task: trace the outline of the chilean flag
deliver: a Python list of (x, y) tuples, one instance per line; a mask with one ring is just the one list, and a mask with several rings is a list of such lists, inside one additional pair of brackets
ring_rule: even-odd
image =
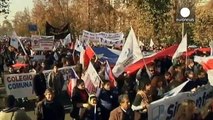
[(89, 63), (93, 57), (94, 57), (95, 53), (91, 47), (89, 46), (87, 46), (86, 49), (81, 52), (80, 58), (80, 62), (83, 66), (84, 70), (85, 69), (88, 67)]
[(73, 89), (76, 85), (76, 82), (78, 78), (79, 80), (79, 76), (78, 76), (73, 68), (71, 68), (71, 74), (70, 72), (71, 76), (71, 77), (67, 86), (67, 92), (70, 97), (72, 96), (73, 90)]
[(213, 87), (213, 56), (205, 57), (203, 57), (195, 56), (194, 59), (195, 62), (197, 62), (202, 65), (203, 69), (207, 72), (208, 76), (208, 81), (209, 79), (210, 85), (212, 85)]
[(116, 86), (115, 85), (116, 82), (113, 74), (108, 61), (106, 61), (105, 72), (105, 79), (110, 81), (110, 85), (112, 88)]

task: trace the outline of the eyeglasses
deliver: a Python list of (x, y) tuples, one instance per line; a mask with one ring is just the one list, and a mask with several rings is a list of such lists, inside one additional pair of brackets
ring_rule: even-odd
[(154, 70), (149, 70), (150, 72), (154, 72)]

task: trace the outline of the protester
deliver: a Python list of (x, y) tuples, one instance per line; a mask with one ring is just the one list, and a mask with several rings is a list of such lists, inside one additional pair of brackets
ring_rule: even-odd
[(112, 100), (114, 99), (113, 91), (110, 89), (110, 81), (108, 80), (103, 80), (103, 85), (101, 86), (103, 86), (100, 91), (100, 93), (98, 97), (100, 104), (101, 108), (102, 120), (108, 120), (109, 118), (110, 113), (113, 108), (113, 102), (117, 102)]
[(44, 93), (46, 89), (46, 81), (45, 77), (43, 73), (43, 69), (39, 64), (36, 69), (36, 73), (37, 72), (33, 79), (33, 89), (37, 97), (38, 97), (37, 100), (40, 101), (43, 99), (44, 99)]
[(150, 94), (151, 86), (151, 82), (149, 80), (143, 81), (143, 84), (142, 82), (138, 89), (138, 91), (135, 98), (133, 103), (131, 107), (132, 109), (135, 113), (135, 120), (142, 120), (140, 119), (144, 120), (148, 119), (148, 109), (149, 105), (151, 102)]
[(111, 111), (110, 114), (109, 120), (134, 120), (134, 114), (131, 109), (130, 107), (130, 103), (129, 98), (127, 94), (121, 94), (119, 97), (118, 102), (119, 100), (120, 106)]
[(17, 107), (16, 106), (16, 100), (14, 96), (12, 95), (8, 95), (5, 99), (5, 104), (6, 108), (1, 111), (0, 114), (0, 120), (30, 120), (32, 119), (28, 116), (27, 115), (25, 111), (24, 110)]
[(65, 81), (64, 82), (64, 78), (62, 74), (58, 69), (58, 67), (56, 63), (53, 67), (53, 69), (48, 76), (48, 81), (47, 79), (48, 83), (48, 87), (52, 88), (54, 90), (56, 99), (60, 99), (62, 93), (62, 89)]
[(35, 111), (37, 118), (37, 120), (64, 120), (65, 116), (64, 107), (59, 102), (55, 100), (54, 91), (53, 89), (49, 88), (48, 87), (45, 91), (45, 99), (39, 102), (36, 107), (36, 113)]
[(201, 120), (201, 115), (198, 110), (198, 108), (196, 108), (196, 105), (194, 101), (192, 100), (186, 100), (182, 102), (181, 102), (180, 106), (179, 106), (176, 114), (175, 115), (175, 120)]
[(103, 116), (101, 113), (101, 109), (98, 103), (97, 98), (95, 95), (96, 94), (91, 94), (90, 96), (89, 94), (88, 102), (89, 106), (85, 109), (84, 116), (83, 114), (82, 120), (103, 120), (102, 118), (107, 116)]
[(82, 119), (82, 118), (84, 114), (85, 109), (88, 108), (89, 104), (88, 103), (88, 98), (89, 96), (85, 87), (84, 81), (80, 79), (79, 78), (76, 82), (76, 86), (73, 89), (72, 101), (73, 107), (72, 111), (70, 111), (70, 116), (73, 118), (79, 120), (77, 119)]
[(203, 120), (212, 120), (213, 116), (213, 99), (211, 98), (207, 100), (205, 105), (202, 107), (201, 111), (201, 115)]

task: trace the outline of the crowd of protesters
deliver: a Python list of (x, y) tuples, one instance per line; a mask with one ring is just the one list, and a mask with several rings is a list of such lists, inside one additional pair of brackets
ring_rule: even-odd
[[(130, 75), (125, 72), (116, 79), (116, 83), (114, 87), (112, 87), (110, 81), (105, 79), (103, 68), (105, 62), (101, 62), (97, 57), (91, 61), (102, 80), (102, 84), (95, 94), (89, 94), (83, 80), (79, 78), (76, 82), (76, 85), (73, 89), (73, 93), (70, 97), (73, 107), (70, 111), (70, 115), (73, 119), (80, 120), (144, 120), (148, 119), (148, 109), (151, 102), (158, 100), (164, 97), (164, 93), (168, 92), (182, 83), (188, 80), (189, 81), (182, 90), (182, 92), (189, 91), (195, 91), (200, 86), (208, 84), (208, 79), (207, 74), (200, 65), (193, 60), (193, 56), (186, 59), (185, 57), (178, 57), (173, 63), (170, 56), (165, 56), (165, 57), (157, 59), (140, 70), (134, 75)], [(0, 69), (1, 75), (5, 74), (24, 73), (35, 72), (36, 74), (33, 80), (33, 87), (38, 100), (36, 104), (36, 112), (37, 120), (64, 120), (65, 112), (62, 104), (64, 100), (61, 99), (62, 88), (65, 83), (62, 73), (57, 69), (66, 66), (76, 65), (75, 70), (79, 77), (81, 78), (85, 71), (79, 63), (79, 59), (80, 53), (74, 51), (65, 47), (60, 47), (53, 51), (46, 51), (41, 53), (46, 56), (44, 61), (32, 61), (33, 57), (31, 54), (31, 50), (30, 45), (25, 45), (26, 54), (23, 63), (27, 64), (27, 66), (17, 68), (12, 66), (17, 62), (17, 57), (24, 54), (23, 49), (15, 49), (14, 47), (10, 46), (8, 41), (1, 50), (0, 59)], [(198, 110), (195, 105), (195, 101), (190, 100), (186, 100), (181, 103), (175, 116), (176, 120), (209, 120), (213, 114), (213, 103), (212, 99), (209, 99), (203, 109)], [(6, 120), (11, 118), (13, 120), (26, 120), (30, 119), (23, 110), (15, 107), (15, 101), (13, 96), (9, 96), (6, 100), (6, 108), (0, 114), (0, 120)], [(42, 70), (49, 70), (53, 69), (46, 80)], [(20, 114), (23, 118), (15, 117), (15, 116)], [(199, 53), (199, 55), (208, 55), (205, 53)], [(5, 72), (4, 68), (8, 68), (8, 72)], [(56, 53), (58, 57), (54, 57)], [(160, 46), (158, 50), (162, 49)]]

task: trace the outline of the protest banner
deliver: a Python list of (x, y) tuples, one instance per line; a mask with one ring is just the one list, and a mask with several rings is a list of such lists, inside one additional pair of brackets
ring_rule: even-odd
[[(64, 83), (63, 90), (66, 90), (66, 86), (67, 88), (66, 84), (67, 85), (69, 80), (73, 77), (73, 72), (74, 66), (69, 66), (67, 67), (60, 68), (58, 69), (60, 73), (61, 72), (64, 78), (65, 82)], [(47, 70), (43, 71), (43, 72), (45, 76), (45, 79), (48, 80), (48, 75), (51, 74), (49, 73), (53, 71), (51, 70)]]
[(196, 107), (200, 108), (205, 105), (206, 99), (208, 98), (208, 94), (212, 91), (212, 86), (211, 86), (208, 84), (199, 88), (194, 92), (183, 92), (178, 94), (174, 96), (171, 96), (165, 97), (159, 100), (155, 101), (151, 103), (148, 109), (148, 120), (173, 120), (175, 116), (175, 112), (176, 113), (181, 102), (188, 99), (193, 100), (195, 101), (196, 105)]
[(34, 97), (35, 95), (33, 91), (33, 84), (32, 80), (33, 80), (35, 74), (31, 73), (24, 73), (22, 74), (9, 74), (4, 76), (4, 81), (7, 95), (14, 95), (16, 99), (17, 98), (30, 97)]
[(83, 29), (83, 34), (81, 38), (82, 41), (90, 41), (96, 43), (100, 43), (98, 44), (110, 46), (116, 45), (118, 46), (123, 45), (123, 39), (124, 41), (123, 37), (124, 37), (123, 33), (106, 33), (104, 32), (94, 33), (84, 30)]
[(31, 61), (44, 61), (45, 59), (45, 55), (33, 55), (33, 59), (32, 57)]
[(32, 50), (51, 50), (52, 51), (54, 44), (54, 36), (33, 36), (31, 37), (32, 41), (31, 43), (32, 47)]

